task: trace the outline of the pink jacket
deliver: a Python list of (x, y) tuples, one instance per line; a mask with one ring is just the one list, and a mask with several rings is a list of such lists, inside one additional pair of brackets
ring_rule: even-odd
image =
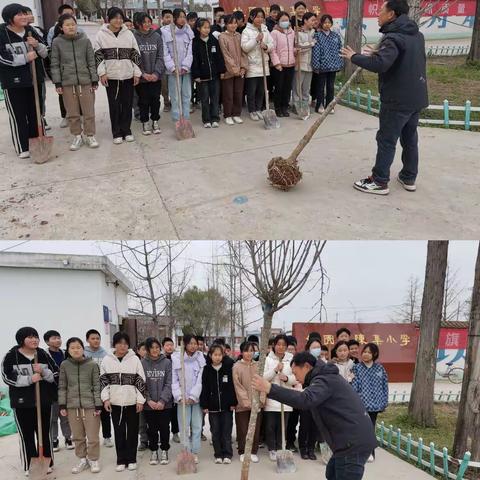
[(273, 66), (281, 65), (283, 67), (290, 67), (295, 65), (294, 43), (295, 39), (295, 33), (290, 27), (286, 32), (283, 30), (276, 27), (271, 33), (274, 43), (274, 47), (270, 55)]

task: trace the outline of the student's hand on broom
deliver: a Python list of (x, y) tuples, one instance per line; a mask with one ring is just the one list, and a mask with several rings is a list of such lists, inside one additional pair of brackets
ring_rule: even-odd
[(111, 404), (109, 400), (105, 400), (107, 401), (104, 401), (104, 407), (107, 412), (111, 412), (112, 410)]
[(60, 415), (64, 417), (67, 417), (68, 413), (66, 409), (61, 409), (60, 411)]
[(262, 377), (258, 375), (254, 375), (252, 379), (252, 388), (262, 393), (266, 393), (267, 394), (270, 392), (271, 388), (271, 384), (267, 380)]
[(103, 74), (105, 75), (100, 76), (100, 81), (103, 86), (107, 87), (108, 85), (108, 79), (107, 74)]
[(351, 47), (347, 45), (346, 47), (341, 48), (340, 52), (341, 52), (340, 56), (349, 60), (350, 60), (352, 56), (356, 54), (356, 53)]

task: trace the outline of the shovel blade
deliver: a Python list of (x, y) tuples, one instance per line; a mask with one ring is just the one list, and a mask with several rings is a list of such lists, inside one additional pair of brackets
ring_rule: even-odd
[(274, 110), (270, 109), (265, 109), (262, 113), (266, 129), (273, 129), (280, 128), (280, 124), (278, 119)]
[(299, 101), (295, 103), (295, 109), (297, 114), (300, 119), (305, 120), (309, 118), (311, 113), (310, 111), (310, 107), (308, 103), (308, 102), (303, 101)]
[(42, 164), (48, 161), (52, 150), (54, 140), (54, 136), (41, 136), (34, 138), (29, 139), (29, 149), (30, 155), (34, 162), (38, 164)]
[(196, 473), (197, 468), (196, 467), (194, 456), (192, 453), (185, 449), (183, 449), (177, 456), (177, 475), (191, 474)]
[(195, 137), (195, 135), (192, 124), (190, 123), (191, 122), (183, 117), (181, 118), (176, 123), (176, 135), (178, 140), (183, 140), (190, 139)]
[(29, 470), (29, 480), (47, 480), (47, 474), (51, 461), (49, 457), (40, 456), (38, 457), (32, 457)]
[(292, 452), (287, 450), (283, 450), (277, 453), (277, 473), (296, 473), (296, 467), (293, 456)]

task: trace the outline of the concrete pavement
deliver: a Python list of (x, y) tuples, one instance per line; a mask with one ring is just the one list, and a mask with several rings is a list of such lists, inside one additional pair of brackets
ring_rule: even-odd
[[(304, 177), (301, 183), (289, 193), (273, 189), (267, 181), (266, 166), (271, 157), (289, 154), (315, 116), (305, 123), (293, 117), (281, 120), (282, 128), (267, 132), (260, 123), (245, 118), (244, 125), (228, 126), (223, 123), (217, 131), (202, 128), (198, 110), (192, 118), (197, 137), (192, 140), (177, 142), (169, 115), (164, 113), (161, 120), (162, 135), (145, 137), (140, 134), (140, 123), (134, 122), (135, 144), (112, 145), (105, 91), (101, 88), (98, 93), (97, 111), (99, 150), (68, 151), (71, 137), (67, 129), (61, 129), (56, 94), (48, 84), (47, 117), (53, 128), (50, 134), (55, 137), (54, 158), (46, 164), (39, 166), (15, 156), (11, 142), (6, 110), (0, 111), (0, 238), (62, 239), (163, 238), (199, 239), (236, 238), (422, 239), (427, 238), (473, 239), (480, 237), (479, 210), (480, 133), (428, 128), (420, 128), (421, 167), (417, 193), (406, 192), (393, 180), (390, 195), (381, 197), (363, 194), (352, 189), (352, 182), (369, 174), (376, 151), (375, 136), (378, 120), (374, 117), (342, 107), (324, 123), (300, 158)], [(400, 157), (398, 153), (392, 172), (392, 178), (400, 168)]]

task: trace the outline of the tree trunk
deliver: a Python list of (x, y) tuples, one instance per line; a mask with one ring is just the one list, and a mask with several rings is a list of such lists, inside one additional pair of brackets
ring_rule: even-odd
[[(364, 0), (350, 0), (348, 4), (347, 25), (346, 29), (345, 44), (348, 45), (357, 52), (361, 52), (362, 42), (362, 35), (363, 31), (362, 27), (363, 21), (363, 16)], [(344, 69), (345, 76), (350, 77), (357, 67), (351, 61), (346, 61)], [(357, 76), (357, 81), (361, 81), (361, 78)]]
[(467, 58), (467, 62), (480, 62), (480, 1), (477, 1), (476, 7), (474, 27), (473, 28), (471, 45), (468, 57)]
[(448, 241), (429, 241), (428, 244), (424, 287), (421, 312), (420, 331), (420, 336), (416, 360), (415, 371), (408, 411), (409, 415), (415, 424), (425, 427), (432, 427), (436, 425), (434, 411), (434, 387), (436, 367), (436, 355), (441, 322), (448, 254)]
[(421, 0), (408, 0), (408, 3), (410, 8), (409, 13), (409, 17), (413, 20), (418, 24), (419, 24), (421, 16)]
[(462, 458), (466, 450), (471, 452), (471, 461), (480, 462), (480, 412), (480, 243), (479, 245), (475, 270), (474, 284), (471, 303), (469, 332), (464, 374), (453, 448), (453, 455), (457, 458)]
[[(249, 470), (251, 459), (251, 453), (258, 414), (260, 407), (260, 397), (259, 392), (254, 390), (253, 393), (251, 414), (248, 427), (244, 455), (244, 462), (242, 463), (241, 476), (241, 480), (248, 480), (249, 474)], [(268, 346), (268, 342), (271, 330), (273, 315), (271, 305), (264, 305), (263, 321), (263, 325), (260, 342), (260, 357), (258, 363), (258, 374), (263, 376)]]

